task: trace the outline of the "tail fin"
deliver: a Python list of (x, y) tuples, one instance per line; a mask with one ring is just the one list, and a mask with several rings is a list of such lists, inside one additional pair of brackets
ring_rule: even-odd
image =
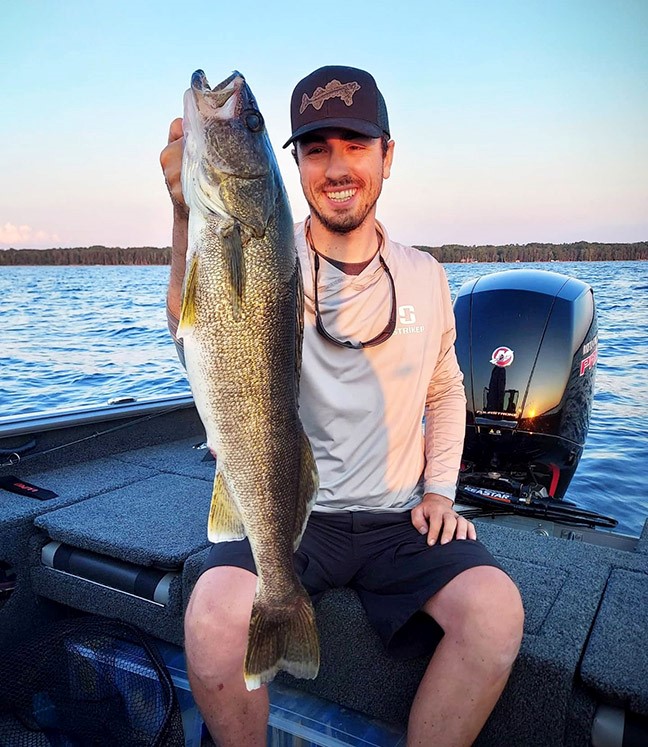
[(314, 610), (307, 594), (303, 590), (290, 605), (270, 608), (255, 603), (252, 610), (244, 672), (247, 690), (253, 690), (272, 680), (279, 670), (284, 670), (296, 677), (315, 679), (319, 669), (319, 640)]

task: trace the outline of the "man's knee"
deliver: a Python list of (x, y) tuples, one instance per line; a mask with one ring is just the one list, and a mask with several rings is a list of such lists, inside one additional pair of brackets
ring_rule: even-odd
[(508, 670), (512, 666), (519, 652), (523, 634), (524, 616), (524, 610), (522, 601), (518, 588), (506, 574), (500, 571), (500, 578), (492, 587), (486, 586), (482, 593), (487, 599), (489, 622), (487, 626), (487, 635), (494, 648), (494, 653), (499, 656), (499, 660), (502, 670)]
[(246, 649), (251, 609), (256, 587), (256, 576), (242, 569), (223, 567), (206, 571), (200, 578), (193, 590), (185, 616), (184, 627), (187, 662), (192, 675), (206, 682), (216, 678), (224, 679), (241, 670)]
[(481, 566), (465, 571), (454, 579), (429, 600), (424, 608), (441, 626), (447, 635), (474, 651), (478, 650), (486, 652), (491, 663), (502, 669), (509, 669), (518, 654), (523, 632), (524, 612), (521, 597), (515, 584), (505, 573), (494, 567)]

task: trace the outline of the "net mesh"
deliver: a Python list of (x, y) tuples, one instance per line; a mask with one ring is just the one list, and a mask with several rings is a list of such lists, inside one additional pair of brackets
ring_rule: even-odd
[(170, 676), (154, 645), (136, 628), (114, 620), (86, 617), (61, 621), (25, 641), (6, 654), (0, 653), (0, 746), (14, 747), (182, 747), (184, 741), (180, 711)]

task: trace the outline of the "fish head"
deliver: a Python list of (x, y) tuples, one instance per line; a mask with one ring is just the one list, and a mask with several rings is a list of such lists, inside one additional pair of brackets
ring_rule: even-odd
[(192, 210), (198, 209), (234, 219), (255, 236), (262, 236), (279, 194), (283, 188), (276, 161), (263, 118), (253, 94), (243, 76), (236, 71), (212, 89), (203, 71), (199, 70), (193, 74), (190, 87), (185, 94), (183, 127), (185, 140), (182, 181), (185, 199)]

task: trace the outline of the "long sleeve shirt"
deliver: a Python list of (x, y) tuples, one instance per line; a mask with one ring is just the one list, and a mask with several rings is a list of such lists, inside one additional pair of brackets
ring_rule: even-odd
[[(384, 240), (381, 252), (394, 280), (397, 311), (395, 334), (377, 346), (355, 349), (336, 346), (322, 337), (315, 328), (313, 252), (306, 242), (303, 223), (296, 226), (296, 243), (304, 280), (304, 330), (299, 414), (314, 451), (320, 477), (320, 488), (314, 511), (366, 510), (381, 511), (410, 509), (420, 501), (423, 493), (432, 492), (454, 499), (465, 430), (465, 398), (462, 375), (454, 352), (455, 328), (448, 284), (442, 266), (429, 254), (392, 242), (381, 225)], [(390, 315), (391, 285), (377, 254), (360, 275), (347, 275), (327, 261), (321, 259), (318, 277), (319, 310), (326, 330), (339, 340), (366, 341), (383, 331)]]

